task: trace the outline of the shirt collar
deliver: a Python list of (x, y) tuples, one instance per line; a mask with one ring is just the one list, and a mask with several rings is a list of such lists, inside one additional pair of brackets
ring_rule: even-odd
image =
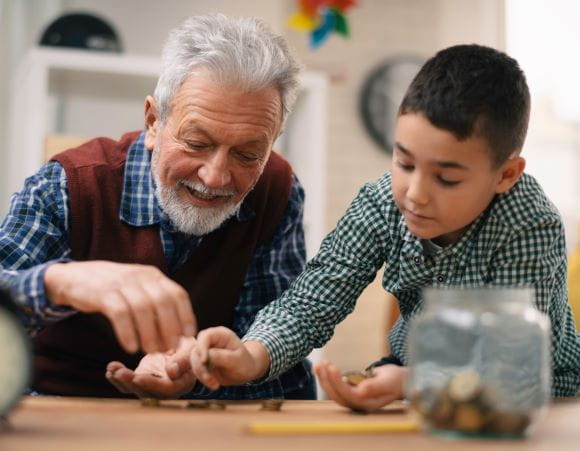
[[(458, 242), (440, 249), (436, 254), (441, 256), (448, 254), (452, 255), (458, 262), (461, 267), (468, 263), (470, 250), (474, 245), (473, 238), (482, 225), (489, 211), (489, 207), (485, 211), (476, 218), (468, 228)], [(415, 252), (425, 255), (424, 248), (422, 244), (422, 240), (410, 232), (405, 223), (403, 215), (400, 215), (398, 227), (399, 227), (399, 234), (405, 243), (406, 248)]]
[[(166, 223), (168, 229), (173, 229), (158, 202), (155, 192), (155, 184), (151, 171), (151, 153), (145, 146), (145, 132), (142, 132), (139, 136), (131, 145), (128, 151), (126, 162), (121, 200), (120, 219), (129, 225), (140, 227)], [(254, 210), (244, 201), (233, 219), (243, 221), (251, 219), (255, 214)]]

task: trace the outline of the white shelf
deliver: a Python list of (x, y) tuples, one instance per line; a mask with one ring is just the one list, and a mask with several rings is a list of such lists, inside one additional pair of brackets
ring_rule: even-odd
[(146, 56), (99, 52), (68, 49), (58, 49), (47, 47), (40, 47), (31, 50), (24, 63), (25, 66), (36, 66), (45, 67), (49, 69), (60, 69), (87, 72), (107, 73), (119, 75), (126, 75), (134, 77), (157, 77), (160, 69), (160, 61), (156, 58)]
[[(44, 138), (47, 134), (63, 130), (55, 130), (56, 115), (55, 102), (51, 98), (51, 89), (66, 86), (75, 80), (81, 80), (86, 76), (105, 75), (108, 85), (114, 87), (116, 83), (144, 79), (153, 85), (159, 71), (159, 61), (154, 58), (116, 54), (99, 54), (86, 51), (37, 48), (30, 51), (17, 70), (13, 84), (11, 106), (11, 126), (9, 133), (6, 177), (5, 186), (9, 195), (21, 188), (25, 177), (34, 173), (43, 163)], [(139, 102), (145, 101), (143, 96)]]

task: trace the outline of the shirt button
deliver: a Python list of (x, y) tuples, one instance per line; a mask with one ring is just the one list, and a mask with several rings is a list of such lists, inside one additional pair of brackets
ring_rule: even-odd
[(441, 283), (445, 282), (446, 278), (445, 275), (441, 274), (437, 276), (437, 282)]
[(420, 264), (422, 260), (421, 258), (417, 256), (418, 257), (414, 257), (413, 260), (415, 264)]

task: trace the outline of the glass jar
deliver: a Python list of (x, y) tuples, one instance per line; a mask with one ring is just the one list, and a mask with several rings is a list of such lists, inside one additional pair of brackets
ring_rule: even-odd
[(550, 399), (551, 364), (549, 350), (549, 319), (534, 307), (534, 290), (527, 288), (485, 288), (471, 289), (449, 288), (428, 288), (423, 291), (425, 309), (412, 320), (409, 332), (409, 374), (406, 387), (407, 396), (426, 431), (441, 435), (501, 438), (524, 437), (542, 415)]

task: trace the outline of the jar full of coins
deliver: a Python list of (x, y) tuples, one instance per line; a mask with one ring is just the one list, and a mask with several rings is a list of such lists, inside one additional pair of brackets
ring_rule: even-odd
[(441, 435), (499, 438), (514, 438), (526, 436), (542, 415), (549, 401), (551, 369), (549, 350), (549, 320), (534, 307), (534, 290), (530, 288), (428, 288), (423, 291), (425, 308), (412, 320), (409, 332), (409, 374), (406, 390), (413, 409), (419, 414), (423, 427), (429, 432)]

